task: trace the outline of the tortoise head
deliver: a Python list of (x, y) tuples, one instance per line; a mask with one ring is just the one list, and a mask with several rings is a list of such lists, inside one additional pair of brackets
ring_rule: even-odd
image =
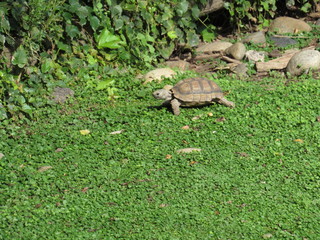
[(154, 98), (158, 99), (167, 100), (171, 100), (172, 98), (172, 92), (168, 90), (164, 89), (158, 89), (160, 90), (156, 90), (153, 94)]

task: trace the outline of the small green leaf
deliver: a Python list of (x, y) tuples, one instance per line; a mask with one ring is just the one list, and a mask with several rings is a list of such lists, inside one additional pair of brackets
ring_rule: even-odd
[(113, 85), (114, 81), (113, 79), (107, 79), (109, 80), (102, 81), (97, 84), (96, 90), (101, 90), (105, 89), (111, 85)]
[(43, 63), (41, 65), (41, 71), (42, 73), (46, 73), (50, 71), (52, 68), (52, 60), (48, 58), (46, 59), (45, 59)]
[(122, 47), (119, 45), (123, 44), (123, 43), (120, 38), (120, 37), (113, 34), (106, 28), (100, 33), (97, 38), (98, 48), (105, 48), (116, 49)]
[(175, 31), (170, 31), (166, 34), (168, 35), (170, 39), (174, 39), (178, 37)]
[(28, 60), (27, 59), (27, 54), (23, 47), (19, 47), (15, 53), (14, 52), (13, 57), (12, 64), (14, 65), (18, 65), (18, 67), (22, 68), (26, 65)]
[(123, 20), (119, 18), (120, 19), (116, 19), (114, 23), (115, 29), (116, 30), (118, 30), (122, 28), (124, 24)]
[(188, 32), (187, 35), (187, 43), (192, 47), (197, 46), (199, 43), (199, 39), (198, 35), (192, 32)]
[(80, 33), (78, 29), (75, 25), (70, 25), (69, 23), (66, 27), (66, 31), (67, 33), (72, 39), (78, 36)]
[(189, 7), (189, 3), (187, 1), (184, 1), (180, 2), (179, 5), (178, 3), (176, 7), (177, 7), (176, 11), (180, 17), (181, 16), (186, 12), (187, 12), (187, 11)]
[(95, 16), (90, 16), (89, 21), (91, 26), (94, 31), (96, 31), (100, 24), (100, 20)]

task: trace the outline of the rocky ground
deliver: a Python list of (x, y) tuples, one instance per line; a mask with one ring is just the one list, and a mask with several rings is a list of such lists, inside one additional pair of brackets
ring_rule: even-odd
[[(320, 66), (320, 52), (314, 49), (319, 48), (319, 39), (316, 35), (309, 33), (320, 28), (320, 20), (311, 22), (307, 22), (303, 20), (286, 17), (278, 17), (270, 25), (269, 29), (241, 35), (241, 37), (230, 36), (226, 37), (219, 36), (216, 41), (209, 43), (202, 43), (195, 49), (194, 54), (190, 52), (174, 56), (165, 63), (166, 67), (163, 67), (153, 70), (145, 75), (145, 83), (164, 77), (169, 77), (175, 74), (174, 69), (179, 69), (180, 71), (193, 70), (201, 74), (209, 72), (224, 71), (237, 74), (240, 77), (245, 77), (252, 76), (252, 71), (256, 77), (265, 76), (269, 74), (270, 70), (274, 70), (286, 73), (289, 76), (298, 76), (309, 71), (311, 69), (315, 72), (319, 72)], [(299, 44), (299, 40), (307, 40), (304, 45)], [(248, 63), (255, 68), (248, 73), (249, 68)]]

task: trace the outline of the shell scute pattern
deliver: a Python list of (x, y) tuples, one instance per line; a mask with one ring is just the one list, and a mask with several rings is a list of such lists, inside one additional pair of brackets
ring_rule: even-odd
[(214, 82), (204, 78), (191, 78), (180, 81), (176, 84), (172, 89), (175, 99), (176, 98), (188, 105), (192, 104), (193, 105), (197, 105), (202, 104), (209, 103), (213, 101), (213, 99), (223, 97), (222, 91), (218, 85)]

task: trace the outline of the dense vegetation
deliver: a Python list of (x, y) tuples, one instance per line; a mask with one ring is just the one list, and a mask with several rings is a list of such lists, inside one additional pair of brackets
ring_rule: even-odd
[[(151, 92), (160, 86), (154, 82), (143, 86), (134, 76), (173, 54), (191, 50), (200, 40), (210, 41), (216, 38), (218, 27), (211, 24), (211, 16), (201, 16), (200, 11), (206, 1), (146, 1), (128, 0), (124, 1), (34, 0), (0, 1), (0, 124), (0, 239), (254, 239), (317, 239), (320, 234), (319, 166), (320, 142), (320, 82), (316, 73), (310, 72), (297, 78), (287, 78), (280, 72), (270, 72), (269, 77), (240, 79), (221, 71), (206, 75), (228, 92), (227, 98), (236, 103), (236, 108), (232, 109), (217, 105), (200, 108), (184, 109), (179, 117), (175, 116), (166, 108), (154, 108), (161, 103), (151, 98)], [(228, 23), (236, 30), (250, 28), (252, 24), (260, 28), (268, 25), (270, 18), (276, 16), (282, 2), (298, 9), (300, 14), (311, 9), (314, 1), (237, 0), (227, 2)], [(77, 94), (64, 104), (53, 104), (49, 93), (57, 86), (72, 88)], [(320, 34), (318, 29), (297, 40), (298, 44), (305, 46)], [(161, 86), (195, 75), (195, 72), (180, 73), (173, 79), (165, 79)], [(181, 154), (176, 151), (185, 148), (201, 148), (199, 152)], [(253, 74), (255, 70), (251, 67), (248, 74)]]
[[(124, 1), (108, 0), (99, 1), (59, 0), (50, 1), (38, 0), (23, 0), (13, 1), (8, 0), (0, 2), (0, 66), (0, 119), (4, 124), (8, 124), (8, 119), (19, 120), (26, 116), (31, 117), (37, 108), (51, 103), (47, 96), (54, 86), (62, 86), (83, 84), (88, 87), (102, 89), (113, 99), (116, 95), (115, 76), (128, 72), (147, 68), (158, 61), (169, 57), (173, 52), (191, 48), (199, 43), (199, 37), (206, 41), (215, 38), (215, 28), (206, 16), (200, 18), (200, 12), (207, 1), (201, 0), (191, 2), (187, 1), (172, 1), (164, 0), (155, 2), (131, 0)], [(263, 27), (276, 14), (277, 4), (276, 0), (260, 1), (238, 0), (225, 3), (230, 15), (229, 21), (236, 27), (243, 28), (250, 22)], [(300, 0), (287, 2), (298, 6), (304, 11), (309, 10), (313, 1)]]

